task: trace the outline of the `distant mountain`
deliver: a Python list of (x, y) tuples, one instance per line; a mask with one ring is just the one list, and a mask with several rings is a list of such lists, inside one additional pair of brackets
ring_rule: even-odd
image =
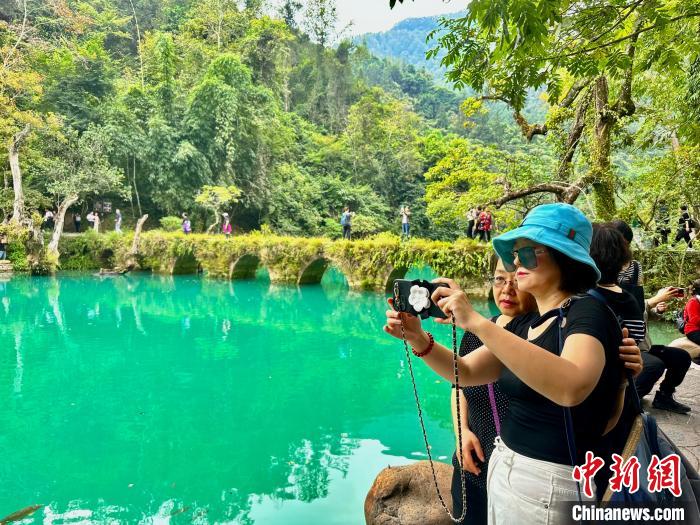
[[(428, 61), (425, 56), (427, 51), (436, 45), (434, 41), (426, 42), (426, 37), (430, 32), (438, 27), (439, 16), (433, 17), (413, 18), (402, 21), (386, 32), (376, 33), (369, 33), (355, 37), (354, 41), (359, 44), (364, 43), (372, 54), (381, 57), (395, 58), (420, 68), (426, 68), (439, 83), (444, 83), (444, 69), (440, 65), (440, 59), (436, 58)], [(462, 11), (444, 16), (451, 18), (461, 17)]]

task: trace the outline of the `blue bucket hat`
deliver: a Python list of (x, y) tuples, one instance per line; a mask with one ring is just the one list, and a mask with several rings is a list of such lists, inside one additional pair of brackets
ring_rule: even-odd
[(580, 210), (569, 204), (557, 203), (541, 205), (532, 209), (518, 227), (493, 239), (493, 245), (496, 252), (504, 262), (512, 264), (515, 258), (512, 253), (516, 239), (525, 238), (555, 250), (575, 260), (591, 267), (595, 272), (599, 281), (601, 274), (590, 254), (590, 247), (592, 236), (592, 226), (590, 222)]

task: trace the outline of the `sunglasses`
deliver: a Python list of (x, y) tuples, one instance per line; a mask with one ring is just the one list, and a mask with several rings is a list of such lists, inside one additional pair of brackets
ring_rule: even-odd
[(509, 272), (513, 272), (516, 270), (515, 259), (517, 257), (521, 266), (529, 270), (535, 269), (538, 265), (537, 260), (537, 256), (547, 252), (546, 248), (527, 246), (512, 251), (511, 253), (513, 257), (512, 262), (503, 261), (504, 268)]

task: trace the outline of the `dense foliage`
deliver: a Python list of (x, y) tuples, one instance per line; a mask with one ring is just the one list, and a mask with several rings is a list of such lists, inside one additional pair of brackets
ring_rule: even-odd
[(550, 2), (544, 10), (534, 1), (471, 2), (464, 13), (442, 19), (433, 37), (432, 64), (441, 61), (457, 91), (446, 87), (421, 67), (395, 60), (402, 55), (421, 65), (418, 35), (436, 29), (434, 18), (403, 22), (386, 35), (348, 41), (338, 32), (334, 0), (281, 1), (251, 0), (57, 0), (0, 0), (0, 138), (10, 155), (0, 165), (5, 182), (0, 198), (0, 215), (20, 220), (47, 209), (87, 212), (107, 200), (124, 211), (126, 225), (145, 213), (173, 230), (183, 212), (190, 216), (195, 232), (215, 228), (223, 212), (229, 213), (235, 232), (257, 230), (296, 236), (340, 237), (339, 214), (346, 204), (356, 213), (353, 228), (357, 237), (400, 229), (399, 206), (411, 205), (413, 234), (449, 240), (463, 233), (466, 210), (480, 203), (494, 206), (498, 227), (512, 222), (537, 203), (553, 199), (576, 203), (598, 219), (620, 214), (653, 232), (660, 205), (691, 204), (698, 216), (699, 66), (696, 0), (685, 2)]

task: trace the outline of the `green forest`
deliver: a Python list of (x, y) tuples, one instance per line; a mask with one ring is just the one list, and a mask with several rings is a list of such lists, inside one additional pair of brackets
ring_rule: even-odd
[[(227, 211), (237, 232), (260, 230), (287, 235), (340, 237), (339, 215), (347, 204), (356, 214), (352, 229), (357, 236), (400, 231), (400, 206), (411, 205), (412, 234), (448, 241), (464, 234), (466, 212), (475, 205), (489, 205), (501, 227), (518, 220), (530, 207), (547, 200), (574, 202), (596, 218), (621, 216), (652, 232), (659, 207), (674, 209), (683, 202), (700, 212), (700, 46), (698, 1), (549, 2), (545, 11), (532, 1), (506, 2), (472, 1), (466, 13), (421, 26), (433, 72), (395, 58), (374, 56), (361, 39), (345, 39), (339, 30), (334, 0), (283, 1), (249, 0), (0, 0), (0, 138), (4, 145), (0, 209), (3, 219), (38, 224), (45, 209), (54, 210), (58, 218), (77, 210), (86, 213), (105, 200), (122, 209), (127, 227), (148, 212), (150, 228), (188, 212), (195, 231), (207, 231)], [(396, 57), (411, 43), (393, 39)], [(438, 63), (448, 74), (443, 82), (434, 81)]]

